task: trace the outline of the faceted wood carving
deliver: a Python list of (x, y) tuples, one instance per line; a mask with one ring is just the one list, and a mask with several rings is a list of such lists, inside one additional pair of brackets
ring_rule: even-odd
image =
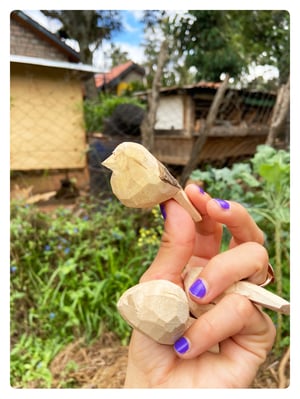
[(119, 200), (126, 206), (136, 208), (150, 208), (167, 200), (173, 198), (184, 207), (195, 221), (200, 221), (202, 217), (192, 204), (182, 188), (174, 177), (170, 173), (165, 166), (156, 159), (145, 147), (140, 144), (132, 142), (123, 142), (115, 148), (111, 156), (101, 163), (103, 165), (112, 170), (111, 183), (112, 190)]

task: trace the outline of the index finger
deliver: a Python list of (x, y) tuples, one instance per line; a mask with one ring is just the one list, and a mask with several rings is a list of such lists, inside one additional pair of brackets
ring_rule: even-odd
[(179, 285), (182, 285), (182, 280), (181, 275), (182, 271), (192, 255), (194, 250), (195, 236), (195, 224), (191, 217), (184, 208), (183, 208), (175, 201), (171, 199), (164, 203), (164, 210), (165, 216), (164, 231), (162, 237), (160, 246), (156, 256), (151, 265), (141, 278), (140, 282), (156, 279), (164, 279), (169, 280)]

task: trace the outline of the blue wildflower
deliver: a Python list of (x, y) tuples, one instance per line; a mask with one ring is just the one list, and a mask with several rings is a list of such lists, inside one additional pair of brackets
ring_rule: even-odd
[(112, 232), (112, 236), (117, 240), (121, 240), (123, 238), (122, 234), (121, 234), (117, 232)]
[(78, 231), (78, 228), (74, 228), (73, 231), (74, 233), (78, 233), (79, 229)]
[(65, 254), (68, 254), (70, 252), (70, 248), (68, 247), (66, 247), (64, 251)]
[(51, 319), (51, 320), (55, 318), (56, 314), (53, 312), (52, 311), (49, 315), (49, 319)]
[(84, 215), (82, 219), (86, 221), (89, 220), (89, 216), (87, 215), (85, 215), (85, 217)]
[(14, 265), (10, 267), (11, 272), (14, 273), (17, 271), (17, 266), (14, 266)]
[(51, 246), (47, 244), (46, 246), (45, 244), (44, 251), (50, 251), (51, 250)]

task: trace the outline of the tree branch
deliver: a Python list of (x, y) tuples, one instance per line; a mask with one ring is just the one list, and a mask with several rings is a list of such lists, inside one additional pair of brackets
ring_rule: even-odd
[(195, 143), (192, 150), (190, 158), (188, 162), (184, 168), (182, 173), (180, 177), (180, 182), (183, 187), (185, 185), (188, 178), (191, 173), (196, 167), (198, 162), (199, 156), (204, 146), (207, 139), (208, 135), (214, 124), (221, 104), (223, 100), (228, 84), (229, 79), (229, 75), (227, 73), (226, 76), (220, 87), (218, 89), (211, 105), (206, 121), (205, 126), (201, 129), (200, 134)]

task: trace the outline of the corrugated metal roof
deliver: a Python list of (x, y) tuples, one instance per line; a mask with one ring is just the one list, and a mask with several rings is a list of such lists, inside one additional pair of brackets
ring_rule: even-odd
[(101, 72), (100, 70), (90, 65), (79, 63), (74, 63), (63, 61), (50, 60), (42, 58), (24, 56), (16, 55), (10, 55), (10, 61), (13, 62), (26, 64), (43, 66), (50, 67), (66, 69), (92, 73), (92, 74)]

